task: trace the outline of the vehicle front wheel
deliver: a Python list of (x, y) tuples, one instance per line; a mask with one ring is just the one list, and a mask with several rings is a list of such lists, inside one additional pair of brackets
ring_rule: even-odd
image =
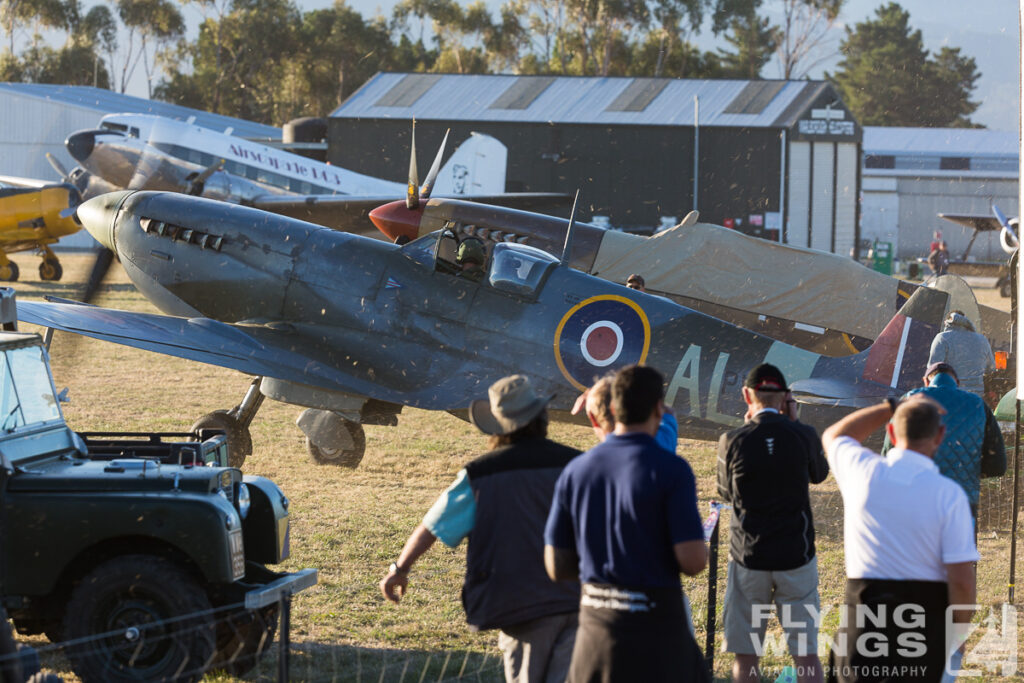
[(172, 680), (190, 683), (201, 679), (212, 660), (215, 649), (215, 630), (209, 598), (193, 577), (178, 565), (164, 558), (148, 555), (127, 555), (104, 562), (84, 577), (72, 593), (65, 612), (63, 635), (68, 640), (77, 642), (64, 648), (73, 670), (86, 683)]
[(277, 605), (271, 605), (255, 611), (239, 610), (220, 620), (217, 626), (217, 653), (211, 669), (224, 671), (236, 677), (243, 676), (253, 669), (273, 643), (279, 617), (279, 609)]
[(307, 451), (314, 462), (321, 465), (331, 465), (354, 469), (359, 465), (365, 453), (366, 445), (365, 433), (362, 425), (348, 420), (343, 420), (343, 433), (329, 444), (316, 444), (307, 436), (306, 441)]
[(12, 261), (5, 266), (0, 266), (0, 281), (6, 281), (13, 282), (18, 280), (20, 274), (18, 265)]
[(62, 264), (58, 260), (50, 259), (45, 259), (40, 263), (39, 270), (39, 274), (42, 281), (58, 281), (62, 278), (63, 272)]

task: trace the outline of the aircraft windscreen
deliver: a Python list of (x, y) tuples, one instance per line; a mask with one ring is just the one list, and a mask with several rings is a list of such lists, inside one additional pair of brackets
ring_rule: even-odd
[(534, 293), (539, 287), (546, 272), (558, 262), (554, 257), (543, 251), (529, 246), (499, 243), (494, 246), (492, 254), (492, 266), (490, 276), (490, 283), (495, 289), (525, 295)]
[(435, 250), (437, 244), (438, 236), (437, 232), (433, 232), (406, 244), (401, 247), (402, 253), (416, 262), (429, 265), (433, 263)]

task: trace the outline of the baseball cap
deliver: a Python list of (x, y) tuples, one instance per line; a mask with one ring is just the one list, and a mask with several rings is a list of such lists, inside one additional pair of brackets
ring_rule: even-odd
[(935, 373), (940, 372), (950, 373), (958, 382), (958, 377), (956, 371), (949, 363), (943, 362), (935, 362), (928, 366), (924, 375), (925, 379)]
[(751, 370), (745, 379), (744, 386), (757, 391), (784, 392), (789, 390), (781, 372), (776, 366), (766, 363), (762, 363)]

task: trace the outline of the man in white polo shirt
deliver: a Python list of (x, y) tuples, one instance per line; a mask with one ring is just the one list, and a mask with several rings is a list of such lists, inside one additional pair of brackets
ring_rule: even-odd
[[(948, 605), (969, 605), (975, 601), (975, 562), (978, 558), (967, 496), (959, 485), (940, 474), (932, 459), (944, 436), (941, 405), (926, 397), (916, 395), (898, 404), (894, 399), (850, 414), (824, 431), (821, 439), (844, 501), (844, 534), (847, 586), (839, 627), (830, 654), (827, 680), (845, 683), (856, 681), (940, 681), (947, 659), (945, 619)], [(885, 459), (861, 445), (868, 436), (887, 423), (886, 430), (894, 446)], [(967, 623), (972, 613), (968, 610), (954, 610), (953, 620)]]

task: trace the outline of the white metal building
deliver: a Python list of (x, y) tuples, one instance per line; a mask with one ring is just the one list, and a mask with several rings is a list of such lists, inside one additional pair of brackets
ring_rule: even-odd
[[(0, 175), (5, 175), (57, 181), (57, 176), (44, 156), (49, 151), (70, 170), (75, 162), (65, 150), (64, 141), (69, 134), (79, 130), (96, 128), (102, 115), (113, 113), (147, 113), (183, 120), (193, 117), (198, 125), (221, 131), (231, 127), (235, 134), (246, 138), (281, 139), (281, 129), (162, 102), (135, 97), (93, 87), (40, 84), (0, 83)], [(93, 242), (85, 230), (61, 240), (59, 246), (67, 248), (92, 246)]]
[[(1018, 215), (1018, 139), (1016, 133), (975, 129), (887, 127), (864, 127), (863, 143), (861, 238), (868, 241), (876, 240), (893, 242), (898, 257), (904, 260), (926, 256), (933, 231), (940, 229), (953, 257), (960, 258), (973, 232), (939, 218), (938, 213), (990, 215), (993, 202), (1009, 216)], [(970, 256), (979, 261), (1005, 260), (996, 234), (980, 235), (971, 248)]]

